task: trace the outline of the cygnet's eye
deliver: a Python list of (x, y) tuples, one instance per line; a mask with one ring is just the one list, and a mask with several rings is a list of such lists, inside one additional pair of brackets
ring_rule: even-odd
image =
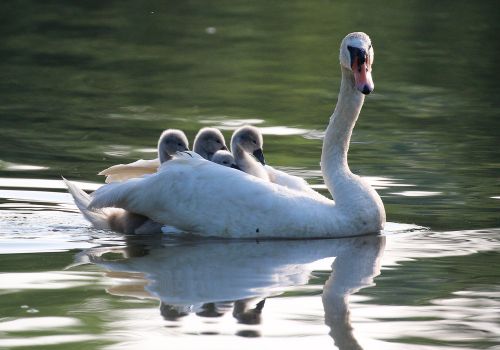
[(182, 147), (183, 146), (182, 143), (177, 143), (179, 144), (177, 145)]
[(223, 161), (223, 164), (230, 164), (226, 161)]
[(216, 143), (221, 144), (220, 140), (216, 139)]
[(257, 144), (256, 140), (252, 140), (253, 144)]

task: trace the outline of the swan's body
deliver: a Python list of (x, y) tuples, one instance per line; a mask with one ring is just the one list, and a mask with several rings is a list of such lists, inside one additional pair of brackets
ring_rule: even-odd
[[(146, 174), (151, 174), (157, 172), (162, 163), (171, 159), (178, 152), (189, 150), (189, 144), (185, 135), (182, 131), (174, 129), (167, 129), (161, 134), (158, 144), (158, 157), (150, 160), (145, 160), (141, 159), (131, 163), (114, 165), (102, 171), (97, 174), (106, 176), (106, 183), (125, 181), (132, 178), (140, 177)], [(206, 159), (210, 159), (213, 154), (218, 150), (222, 150), (227, 149), (223, 135), (218, 129), (212, 128), (202, 128), (196, 135), (193, 145), (193, 150)]]
[(266, 171), (271, 182), (305, 194), (314, 198), (320, 199), (324, 199), (325, 197), (316, 191), (308, 184), (306, 180), (298, 176), (291, 175), (283, 171), (274, 168), (266, 164), (264, 168)]
[(370, 39), (363, 33), (351, 33), (342, 41), (340, 56), (342, 79), (338, 102), (326, 131), (321, 159), (321, 166), (325, 183), (336, 202), (323, 198), (314, 198), (305, 194), (226, 167), (222, 167), (201, 159), (175, 159), (164, 164), (156, 174), (143, 178), (104, 186), (96, 191), (89, 208), (119, 207), (148, 217), (155, 221), (201, 235), (227, 237), (280, 237), (293, 238), (316, 237), (344, 237), (379, 232), (385, 224), (385, 212), (382, 201), (374, 189), (365, 181), (350, 171), (347, 162), (347, 152), (352, 131), (364, 101), (364, 95), (372, 92), (371, 67), (373, 55)]

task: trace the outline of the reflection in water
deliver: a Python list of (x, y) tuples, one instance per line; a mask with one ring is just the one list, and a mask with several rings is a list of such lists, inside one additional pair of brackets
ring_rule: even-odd
[(357, 245), (351, 250), (342, 254), (338, 255), (332, 266), (332, 273), (325, 285), (322, 298), (325, 311), (325, 322), (331, 329), (330, 333), (336, 344), (339, 349), (362, 349), (353, 335), (353, 331), (350, 320), (349, 301), (349, 296), (359, 290), (372, 284), (373, 278), (380, 273), (380, 260), (385, 244), (383, 237), (375, 237), (379, 240), (368, 241), (364, 241), (362, 245)]
[[(160, 312), (165, 320), (177, 321), (193, 313), (200, 317), (219, 318), (231, 310), (238, 323), (250, 325), (261, 324), (267, 298), (281, 294), (291, 288), (308, 284), (313, 268), (313, 263), (326, 258), (334, 258), (331, 274), (324, 288), (323, 297), (326, 324), (331, 328), (330, 334), (340, 349), (361, 349), (354, 336), (350, 322), (348, 298), (362, 288), (370, 285), (380, 270), (379, 262), (385, 245), (385, 236), (364, 236), (345, 239), (294, 241), (193, 241), (174, 244), (166, 242), (145, 242), (136, 237), (124, 247), (90, 249), (79, 255), (80, 262), (90, 261), (115, 273), (127, 271), (135, 276), (139, 273), (148, 279), (143, 288), (148, 294), (160, 300)], [(256, 330), (237, 335), (253, 337), (260, 335)], [(120, 293), (128, 294), (123, 287)], [(136, 292), (130, 295), (138, 296)]]

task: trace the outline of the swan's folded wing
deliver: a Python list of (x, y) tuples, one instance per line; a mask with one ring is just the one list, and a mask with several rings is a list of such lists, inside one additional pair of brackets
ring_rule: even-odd
[(133, 178), (140, 177), (147, 174), (155, 173), (160, 165), (158, 158), (150, 160), (145, 160), (141, 159), (131, 163), (125, 164), (120, 164), (112, 166), (98, 173), (98, 175), (102, 175), (106, 176), (105, 182), (108, 183), (124, 181)]

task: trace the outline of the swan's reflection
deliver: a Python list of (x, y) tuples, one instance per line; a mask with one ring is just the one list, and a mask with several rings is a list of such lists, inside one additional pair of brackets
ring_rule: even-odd
[[(114, 273), (126, 271), (143, 274), (147, 280), (144, 290), (150, 295), (160, 300), (160, 313), (166, 320), (177, 320), (194, 313), (201, 317), (220, 317), (230, 311), (238, 323), (259, 325), (267, 298), (282, 293), (290, 288), (305, 285), (309, 282), (314, 262), (327, 258), (334, 258), (331, 275), (325, 285), (322, 298), (325, 312), (325, 322), (331, 329), (330, 334), (340, 349), (361, 349), (351, 330), (348, 296), (362, 288), (372, 284), (374, 276), (378, 275), (380, 269), (379, 262), (385, 243), (384, 236), (364, 236), (344, 239), (293, 241), (209, 241), (205, 240), (173, 243), (169, 241), (149, 242), (136, 237), (124, 247), (91, 249), (83, 253), (83, 259), (104, 267)], [(117, 257), (116, 252), (121, 259), (109, 260), (108, 256)]]

